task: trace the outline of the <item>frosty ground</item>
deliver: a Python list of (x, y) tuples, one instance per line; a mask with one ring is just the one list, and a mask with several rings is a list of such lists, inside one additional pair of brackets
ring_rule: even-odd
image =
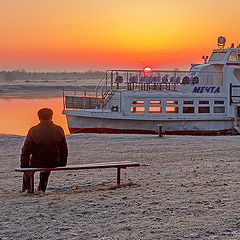
[[(139, 162), (141, 167), (122, 170), (122, 182), (127, 183), (119, 188), (115, 186), (116, 178), (116, 170), (112, 169), (63, 172), (55, 172), (51, 174), (47, 192), (43, 194), (34, 194), (18, 193), (21, 188), (22, 174), (15, 172), (14, 168), (19, 166), (19, 155), (25, 137), (13, 135), (0, 135), (0, 155), (1, 159), (0, 174), (1, 183), (0, 194), (1, 199), (0, 212), (0, 239), (122, 239), (162, 239), (166, 240), (211, 239), (240, 239), (240, 190), (239, 186), (240, 174), (240, 164), (239, 160), (240, 150), (239, 144), (240, 136), (164, 136), (160, 138), (154, 135), (125, 135), (77, 134), (67, 136), (67, 141), (69, 148), (69, 157), (68, 164), (75, 164), (114, 161), (124, 161), (129, 160)], [(36, 187), (38, 183), (38, 174), (35, 175)]]

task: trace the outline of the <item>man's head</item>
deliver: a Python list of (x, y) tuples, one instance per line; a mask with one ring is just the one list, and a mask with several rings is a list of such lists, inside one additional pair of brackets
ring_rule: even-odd
[(38, 116), (40, 121), (43, 120), (52, 120), (53, 112), (51, 109), (47, 108), (43, 108), (38, 111)]

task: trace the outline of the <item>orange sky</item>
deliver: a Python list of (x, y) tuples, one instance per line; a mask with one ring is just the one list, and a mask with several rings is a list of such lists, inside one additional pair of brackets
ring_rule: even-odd
[(0, 5), (0, 29), (1, 33), (0, 48), (0, 70), (25, 68), (27, 70), (48, 71), (62, 70), (69, 71), (79, 71), (91, 69), (128, 68), (141, 68), (148, 64), (156, 69), (169, 69), (177, 67), (184, 70), (192, 63), (201, 62), (201, 56), (210, 54), (213, 48), (217, 48), (216, 41), (221, 34), (227, 38), (227, 47), (233, 42), (238, 45), (240, 41), (239, 25), (240, 21), (240, 0), (203, 0), (199, 1), (191, 0), (120, 0), (7, 0), (1, 0)]

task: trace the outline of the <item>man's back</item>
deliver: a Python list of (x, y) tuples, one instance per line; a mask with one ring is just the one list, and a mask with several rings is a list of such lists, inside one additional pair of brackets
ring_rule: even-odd
[(26, 163), (29, 163), (29, 167), (48, 167), (65, 166), (67, 162), (67, 157), (68, 153), (67, 146), (64, 133), (61, 127), (56, 125), (51, 121), (46, 120), (42, 120), (39, 124), (31, 128), (29, 131), (22, 150), (21, 159), (21, 163), (22, 167), (28, 167)]

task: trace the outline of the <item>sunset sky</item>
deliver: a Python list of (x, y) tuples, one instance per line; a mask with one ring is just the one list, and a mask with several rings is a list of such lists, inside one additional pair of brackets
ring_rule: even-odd
[(0, 0), (0, 29), (1, 33), (0, 48), (0, 70), (24, 69), (30, 71), (83, 71), (91, 69), (98, 70), (104, 70), (112, 68), (142, 69), (144, 66), (148, 65), (155, 69), (167, 69), (178, 68), (183, 70), (188, 68), (190, 64), (202, 62), (201, 56), (210, 54), (213, 48), (217, 48), (217, 39), (220, 35), (227, 37), (227, 48), (233, 42), (238, 45), (240, 41), (240, 13), (240, 0), (203, 0), (199, 1), (193, 0), (132, 0)]

